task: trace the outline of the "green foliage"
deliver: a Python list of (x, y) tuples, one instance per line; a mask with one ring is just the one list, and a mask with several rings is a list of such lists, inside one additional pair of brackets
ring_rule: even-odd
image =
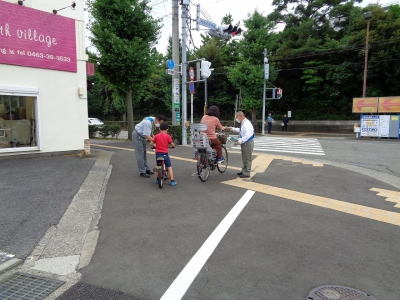
[[(168, 131), (168, 132), (171, 136), (175, 144), (175, 142), (176, 142), (180, 143), (182, 140), (182, 126), (171, 126), (170, 124)], [(187, 143), (189, 143), (190, 139), (190, 134), (188, 130), (187, 135)]]
[(89, 138), (94, 138), (99, 129), (97, 126), (92, 125), (88, 125)]
[(119, 135), (121, 131), (121, 127), (118, 125), (108, 125), (109, 132), (113, 139), (114, 137), (117, 138), (118, 138)]
[(105, 138), (110, 135), (110, 126), (104, 125), (104, 126), (99, 128), (98, 133)]

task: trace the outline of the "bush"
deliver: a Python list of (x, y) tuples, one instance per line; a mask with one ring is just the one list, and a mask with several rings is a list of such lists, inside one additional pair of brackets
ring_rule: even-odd
[(108, 126), (110, 134), (112, 137), (113, 138), (118, 138), (119, 135), (121, 131), (121, 127), (118, 125), (110, 125)]
[(110, 130), (109, 126), (105, 125), (103, 127), (99, 128), (98, 133), (105, 138), (110, 135)]
[(90, 138), (94, 138), (99, 129), (97, 126), (92, 125), (88, 125), (89, 137)]
[[(168, 131), (172, 138), (174, 142), (179, 141), (175, 144), (181, 144), (182, 140), (182, 126), (178, 125), (170, 125)], [(187, 133), (187, 143), (191, 142), (190, 141), (190, 131), (188, 128)]]

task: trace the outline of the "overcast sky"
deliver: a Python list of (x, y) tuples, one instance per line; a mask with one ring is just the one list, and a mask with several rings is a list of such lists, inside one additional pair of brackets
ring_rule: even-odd
[[(243, 20), (247, 19), (248, 15), (253, 13), (255, 9), (256, 9), (265, 16), (273, 11), (272, 0), (265, 1), (261, 0), (227, 1), (229, 0), (201, 0), (201, 1), (190, 5), (190, 10), (192, 19), (196, 19), (196, 4), (200, 4), (201, 9), (206, 12), (213, 22), (219, 25), (226, 14), (231, 14), (233, 18), (233, 22), (237, 23), (239, 20), (241, 25), (243, 25)], [(161, 53), (165, 55), (168, 43), (168, 38), (172, 33), (172, 19), (171, 15), (172, 9), (172, 0), (151, 0), (150, 5), (153, 9), (152, 13), (155, 18), (163, 18), (163, 24), (157, 49)], [(204, 33), (208, 29), (204, 27), (200, 27), (201, 31), (192, 30), (192, 36), (196, 47), (200, 47), (201, 40), (200, 37), (200, 33)], [(361, 6), (365, 6), (369, 3), (376, 3), (376, 0), (364, 0)], [(381, 4), (395, 1), (393, 0), (385, 0), (380, 2)], [(196, 22), (192, 21), (192, 29), (197, 28), (196, 27)], [(181, 16), (181, 5), (179, 5), (179, 16)], [(207, 19), (202, 13), (200, 18)], [(179, 26), (181, 31), (181, 17)], [(236, 5), (233, 5), (233, 1)], [(192, 46), (188, 46), (193, 49)]]

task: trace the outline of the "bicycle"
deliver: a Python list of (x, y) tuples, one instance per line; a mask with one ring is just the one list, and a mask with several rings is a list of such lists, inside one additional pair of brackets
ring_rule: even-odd
[[(165, 160), (164, 157), (158, 157), (157, 160), (157, 167), (152, 169), (155, 172), (157, 172), (157, 179), (159, 188), (162, 189), (163, 185), (163, 182), (169, 179), (170, 179), (168, 169), (165, 164)], [(176, 148), (174, 147), (168, 147), (171, 148)], [(155, 149), (155, 146), (154, 148), (151, 149)]]
[(200, 131), (208, 129), (206, 124), (197, 123), (191, 125), (192, 136), (193, 146), (195, 150), (194, 156), (197, 161), (196, 165), (197, 169), (196, 176), (203, 182), (207, 181), (210, 175), (210, 171), (214, 171), (216, 168), (220, 173), (224, 173), (226, 171), (228, 164), (228, 153), (226, 147), (222, 144), (222, 152), (224, 159), (225, 159), (223, 163), (218, 163), (217, 160), (216, 150), (212, 148), (212, 145), (210, 145), (210, 141), (206, 134)]

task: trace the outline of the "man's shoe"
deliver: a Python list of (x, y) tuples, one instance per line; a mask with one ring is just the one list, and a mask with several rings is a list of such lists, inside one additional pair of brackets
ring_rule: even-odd
[(219, 157), (217, 160), (217, 163), (223, 163), (225, 161), (223, 157)]
[(154, 174), (154, 172), (150, 170), (147, 170), (146, 173), (149, 174)]
[(146, 173), (141, 173), (140, 176), (146, 178), (150, 178), (150, 175)]
[(242, 174), (244, 173), (240, 172), (236, 174), (239, 176), (244, 175)]
[(156, 184), (158, 184), (158, 180), (157, 179), (153, 182)]
[(250, 178), (250, 176), (248, 175), (243, 175), (243, 174), (238, 177), (243, 178)]
[(170, 186), (174, 186), (178, 184), (177, 183), (176, 181), (171, 181), (170, 184)]

